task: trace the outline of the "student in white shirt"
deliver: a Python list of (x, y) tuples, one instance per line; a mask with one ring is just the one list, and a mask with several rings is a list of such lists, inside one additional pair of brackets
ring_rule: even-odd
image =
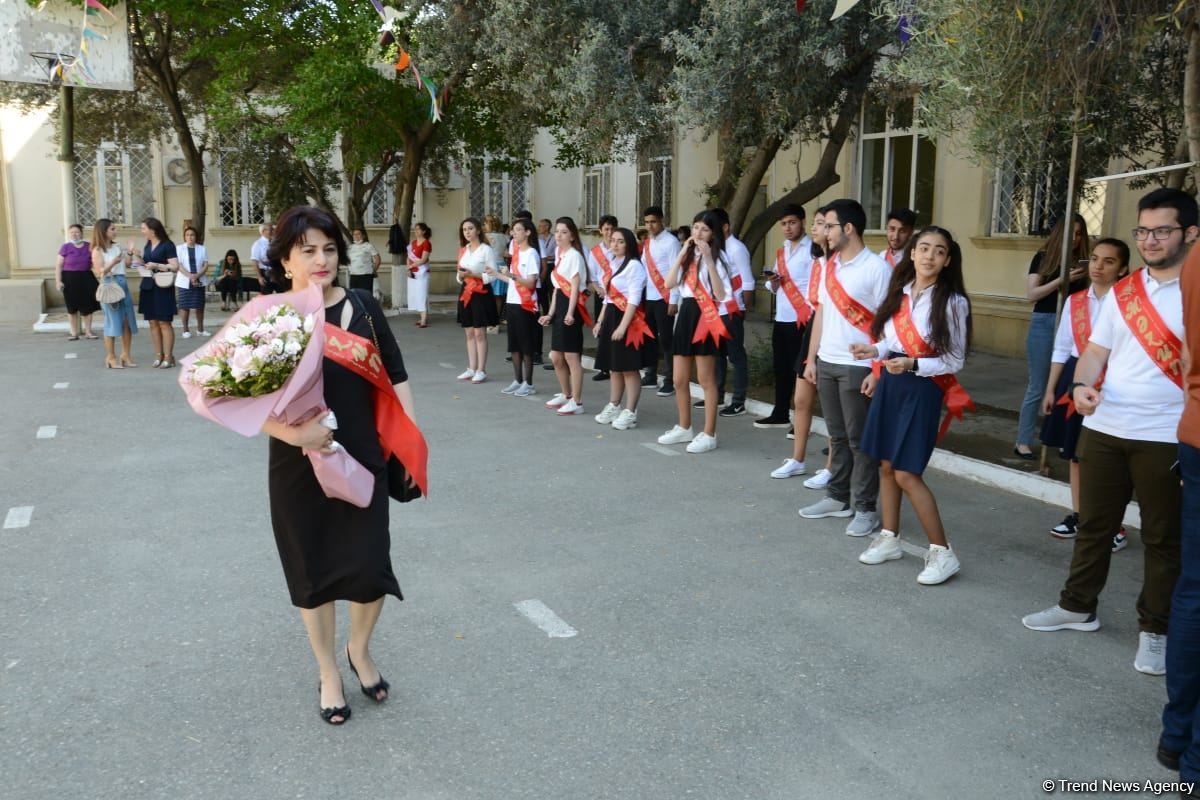
[(895, 208), (888, 211), (885, 230), (887, 245), (879, 254), (891, 268), (895, 269), (903, 258), (906, 249), (912, 236), (915, 227), (917, 216), (913, 210), (906, 208)]
[(672, 397), (675, 392), (672, 376), (673, 344), (672, 328), (679, 301), (679, 288), (667, 289), (665, 298), (650, 270), (662, 277), (662, 287), (666, 288), (665, 278), (681, 247), (678, 237), (664, 226), (664, 212), (660, 206), (650, 206), (643, 213), (643, 221), (648, 234), (642, 245), (641, 260), (647, 271), (646, 299), (644, 305), (647, 321), (655, 337), (644, 350), (644, 365), (648, 380), (642, 382), (644, 386), (657, 385), (658, 364), (661, 355), (663, 380), (657, 391), (659, 397)]
[(505, 317), (507, 324), (508, 347), (512, 360), (514, 379), (501, 393), (525, 397), (537, 393), (532, 384), (532, 378), (535, 332), (542, 327), (538, 324), (539, 312), (535, 291), (540, 268), (540, 258), (535, 244), (536, 238), (532, 223), (520, 217), (510, 227), (514, 246), (509, 265), (500, 271), (489, 269), (494, 281), (500, 279), (507, 283)]
[(732, 295), (729, 267), (723, 251), (722, 223), (713, 211), (703, 211), (694, 218), (691, 235), (672, 265), (666, 280), (667, 289), (679, 287), (681, 297), (673, 332), (673, 378), (684, 387), (688, 386), (694, 360), (698, 379), (705, 396), (704, 429), (695, 435), (692, 428), (692, 405), (688, 391), (677, 391), (678, 424), (657, 439), (660, 444), (688, 443), (687, 452), (704, 453), (717, 448), (716, 428), (717, 410), (716, 361), (723, 352), (729, 334), (720, 311), (721, 304)]
[[(916, 580), (925, 586), (943, 583), (960, 570), (958, 558), (948, 544), (936, 500), (922, 476), (937, 442), (944, 398), (952, 385), (948, 378), (962, 369), (970, 342), (971, 312), (963, 281), (961, 251), (950, 232), (932, 225), (917, 234), (910, 256), (899, 263), (892, 274), (888, 293), (876, 312), (870, 334), (879, 344), (852, 343), (850, 349), (855, 359), (883, 359), (883, 373), (873, 396), (860, 444), (861, 449), (879, 461), (883, 531), (859, 557), (861, 563), (875, 565), (903, 557), (899, 541), (901, 495), (907, 496), (930, 543), (924, 567)], [(906, 324), (928, 347), (913, 345), (903, 334)]]
[(468, 369), (458, 376), (458, 380), (478, 384), (486, 381), (487, 340), (486, 328), (498, 324), (498, 313), (489, 288), (492, 278), (486, 270), (495, 266), (495, 256), (490, 246), (482, 240), (482, 227), (478, 219), (470, 217), (460, 223), (460, 250), (457, 264), (456, 281), (463, 286), (457, 305), (457, 320), (465, 330), (468, 358)]
[[(875, 311), (886, 296), (892, 271), (884, 261), (864, 247), (861, 234), (866, 222), (866, 213), (857, 201), (846, 199), (832, 201), (826, 208), (825, 224), (831, 256), (822, 270), (818, 309), (814, 317), (805, 379), (817, 386), (831, 441), (831, 475), (825, 499), (799, 510), (803, 518), (854, 517), (845, 532), (850, 536), (867, 536), (879, 527), (879, 516), (876, 509), (879, 487), (879, 468), (877, 460), (860, 450), (859, 443), (875, 383), (870, 367), (859, 364), (850, 353), (851, 344), (870, 344), (869, 327)], [(836, 303), (830, 296), (833, 289), (839, 290)]]
[(267, 254), (274, 228), (272, 224), (267, 223), (259, 226), (260, 238), (253, 243), (251, 250), (251, 258), (257, 271), (258, 282), (261, 294), (269, 294), (279, 291), (279, 287), (271, 276), (271, 269)]
[[(542, 260), (537, 292), (541, 313), (545, 313), (549, 306), (552, 287), (549, 273), (555, 262), (556, 246), (552, 222), (548, 219), (543, 218), (537, 222), (538, 232), (538, 249)], [(535, 351), (533, 363), (538, 365), (543, 363), (544, 341), (544, 330), (543, 326), (538, 326), (535, 337)], [(552, 370), (554, 365), (546, 364), (542, 368)]]
[[(764, 272), (767, 288), (775, 297), (771, 338), (775, 392), (774, 403), (771, 413), (754, 421), (754, 427), (762, 429), (790, 427), (789, 412), (793, 405), (797, 359), (803, 363), (805, 335), (810, 330), (812, 309), (808, 304), (808, 293), (813, 260), (811, 239), (805, 236), (805, 212), (802, 206), (790, 204), (780, 210), (779, 223), (785, 235), (784, 243)], [(824, 238), (823, 226), (819, 233)], [(782, 250), (783, 264), (779, 263)], [(793, 301), (796, 292), (800, 297)]]
[[(642, 306), (647, 283), (646, 269), (637, 257), (638, 247), (635, 234), (627, 228), (618, 228), (609, 240), (614, 259), (612, 276), (604, 283), (605, 296), (599, 317), (592, 332), (597, 339), (597, 351), (607, 350), (610, 369), (612, 373), (609, 404), (594, 418), (598, 424), (610, 424), (615, 430), (625, 430), (637, 427), (637, 408), (642, 386), (641, 382), (642, 352), (653, 340)], [(621, 408), (622, 398), (626, 404)]]
[[(1079, 506), (1079, 469), (1077, 445), (1082, 428), (1083, 416), (1075, 412), (1066, 399), (1067, 389), (1073, 381), (1075, 368), (1080, 352), (1076, 339), (1081, 337), (1085, 350), (1092, 324), (1097, 320), (1103, 299), (1117, 281), (1128, 273), (1130, 258), (1129, 246), (1119, 239), (1107, 238), (1099, 241), (1093, 246), (1088, 272), (1091, 286), (1069, 296), (1062, 312), (1054, 342), (1047, 388), (1043, 398), (1042, 411), (1045, 418), (1041, 434), (1042, 444), (1058, 449), (1061, 457), (1069, 461), (1069, 478), (1073, 511), (1049, 532), (1059, 539), (1075, 539)], [(1114, 535), (1114, 552), (1125, 547), (1127, 541), (1123, 528)]]
[(583, 371), (582, 364), (583, 326), (590, 321), (582, 294), (588, 278), (578, 227), (571, 217), (559, 217), (555, 223), (556, 263), (550, 277), (554, 286), (549, 311), (538, 320), (542, 327), (551, 326), (551, 359), (561, 390), (544, 405), (563, 416), (582, 414), (584, 409), (582, 398)]
[[(598, 227), (602, 240), (587, 251), (587, 259), (589, 288), (593, 295), (593, 316), (598, 317), (603, 303), (603, 287), (606, 272), (611, 273), (613, 262), (613, 254), (609, 246), (612, 235), (619, 223), (614, 215), (602, 215), (599, 220)], [(594, 365), (597, 371), (593, 378), (594, 382), (608, 380), (610, 376), (606, 353), (598, 353)]]
[[(1185, 401), (1182, 293), (1179, 280), (1189, 249), (1200, 234), (1200, 216), (1195, 198), (1181, 190), (1162, 188), (1141, 197), (1134, 237), (1145, 266), (1116, 284), (1105, 298), (1086, 349), (1078, 361), (1068, 395), (1085, 418), (1080, 441), (1080, 515), (1070, 571), (1057, 604), (1021, 620), (1026, 627), (1038, 631), (1076, 630), (1093, 632), (1101, 626), (1096, 613), (1110, 565), (1112, 533), (1118, 526), (1134, 493), (1139, 501), (1145, 564), (1143, 586), (1137, 602), (1139, 644), (1133, 668), (1147, 675), (1165, 675), (1171, 602), (1181, 563), (1181, 486), (1173, 468), (1179, 456), (1178, 428)], [(1093, 388), (1103, 370), (1102, 390)]]
[[(728, 363), (733, 365), (733, 382), (730, 402), (718, 411), (720, 417), (733, 417), (745, 414), (745, 403), (749, 380), (747, 355), (744, 347), (746, 305), (744, 296), (754, 292), (755, 280), (751, 265), (751, 256), (745, 245), (732, 234), (728, 214), (722, 207), (712, 209), (722, 221), (725, 253), (730, 264), (732, 296), (725, 301), (725, 321), (730, 333), (730, 338), (726, 343), (725, 355), (717, 360), (717, 395), (719, 404), (723, 400)], [(702, 407), (703, 401), (698, 401), (694, 407)]]

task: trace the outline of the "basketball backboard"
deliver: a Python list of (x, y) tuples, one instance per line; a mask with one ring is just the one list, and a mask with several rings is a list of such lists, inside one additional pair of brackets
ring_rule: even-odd
[(0, 0), (0, 80), (55, 85), (59, 84), (117, 90), (133, 90), (133, 77), (125, 0), (46, 0), (36, 7), (23, 0)]

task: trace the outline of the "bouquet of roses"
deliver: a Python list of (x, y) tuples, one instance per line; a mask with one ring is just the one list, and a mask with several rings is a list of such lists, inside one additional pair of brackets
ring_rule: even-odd
[[(245, 436), (258, 435), (267, 419), (275, 419), (294, 426), (320, 415), (325, 426), (336, 430), (336, 417), (325, 407), (322, 366), (325, 343), (323, 297), (320, 288), (313, 286), (303, 291), (256, 297), (241, 308), (209, 343), (183, 359), (179, 381), (192, 408), (200, 415)], [(305, 450), (325, 495), (366, 508), (374, 492), (374, 476), (335, 441), (330, 453)]]

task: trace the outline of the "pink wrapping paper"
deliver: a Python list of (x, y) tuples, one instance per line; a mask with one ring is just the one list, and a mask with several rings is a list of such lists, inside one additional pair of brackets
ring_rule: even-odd
[[(182, 359), (178, 380), (192, 409), (199, 415), (246, 437), (258, 435), (269, 418), (296, 425), (326, 411), (323, 388), (324, 300), (320, 287), (311, 286), (303, 291), (257, 296), (241, 307), (208, 343)], [(278, 391), (254, 398), (208, 397), (203, 389), (187, 380), (194, 362), (210, 353), (213, 346), (223, 340), (224, 333), (230, 326), (249, 321), (280, 303), (291, 305), (301, 316), (314, 315), (316, 323), (307, 346), (295, 370)], [(369, 506), (374, 490), (374, 475), (340, 447), (331, 453), (305, 450), (320, 484), (327, 497), (343, 500), (361, 508)]]

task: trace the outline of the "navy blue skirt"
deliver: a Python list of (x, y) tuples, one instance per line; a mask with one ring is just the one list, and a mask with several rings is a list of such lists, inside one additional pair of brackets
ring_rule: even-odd
[(1067, 405), (1057, 405), (1057, 399), (1063, 396), (1073, 381), (1075, 368), (1078, 359), (1072, 356), (1065, 363), (1054, 391), (1056, 402), (1050, 415), (1045, 417), (1040, 437), (1043, 444), (1049, 447), (1057, 448), (1061, 457), (1066, 460), (1077, 461), (1076, 450), (1082, 428), (1083, 416), (1075, 412), (1068, 420), (1066, 413)]
[(884, 370), (872, 399), (859, 446), (861, 451), (881, 461), (890, 461), (893, 469), (916, 474), (923, 474), (935, 447), (943, 405), (943, 392), (932, 379), (907, 372), (894, 375)]
[(171, 322), (177, 312), (176, 299), (176, 291), (173, 283), (169, 288), (158, 287), (153, 278), (144, 277), (140, 285), (138, 310), (146, 320)]

